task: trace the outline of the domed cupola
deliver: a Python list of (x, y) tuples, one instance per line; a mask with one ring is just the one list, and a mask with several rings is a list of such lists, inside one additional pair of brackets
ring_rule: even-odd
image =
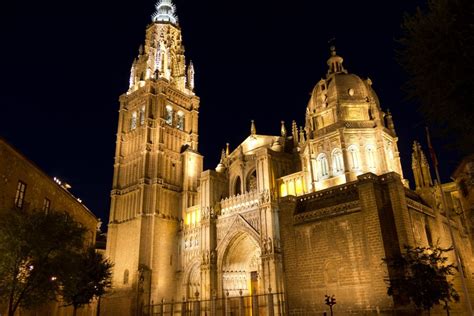
[(321, 79), (313, 89), (307, 109), (306, 126), (306, 131), (310, 133), (310, 137), (322, 129), (337, 124), (342, 126), (346, 125), (353, 126), (350, 122), (356, 121), (363, 122), (364, 126), (373, 126), (377, 124), (383, 124), (383, 117), (377, 96), (371, 87), (372, 83), (370, 79), (364, 80), (354, 74), (349, 73), (343, 66), (343, 58), (338, 56), (334, 47), (331, 47), (331, 55), (327, 62), (329, 68), (325, 79)]

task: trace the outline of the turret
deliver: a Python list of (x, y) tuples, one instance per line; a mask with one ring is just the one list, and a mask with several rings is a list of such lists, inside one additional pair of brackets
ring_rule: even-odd
[(194, 89), (194, 82), (195, 72), (194, 67), (192, 61), (191, 61), (188, 67), (187, 72), (187, 88), (191, 90), (192, 92)]
[(287, 133), (286, 127), (285, 126), (285, 122), (283, 121), (281, 121), (281, 136), (285, 139), (286, 139)]
[(387, 114), (385, 115), (386, 123), (387, 128), (395, 135), (396, 135), (396, 133), (393, 120), (392, 115), (389, 109), (387, 110)]
[(425, 188), (432, 186), (432, 180), (430, 172), (430, 167), (425, 155), (421, 148), (421, 145), (415, 140), (413, 144), (412, 163), (412, 168), (414, 176), (416, 188), (417, 190)]

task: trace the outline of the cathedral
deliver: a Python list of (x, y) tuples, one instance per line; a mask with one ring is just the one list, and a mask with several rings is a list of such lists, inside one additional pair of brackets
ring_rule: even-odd
[[(105, 315), (171, 314), (194, 310), (194, 315), (259, 315), (321, 315), (330, 309), (323, 302), (326, 294), (337, 297), (335, 309), (340, 314), (392, 314), (398, 310), (409, 314), (412, 307), (402, 306), (387, 294), (387, 281), (392, 275), (381, 259), (401, 252), (404, 246), (452, 245), (447, 226), (452, 226), (464, 267), (468, 288), (472, 289), (472, 253), (470, 227), (465, 220), (455, 184), (434, 185), (427, 160), (419, 144), (415, 142), (412, 165), (416, 184), (416, 190), (410, 189), (402, 171), (394, 122), (389, 111), (383, 111), (370, 79), (364, 79), (348, 71), (333, 46), (330, 50), (325, 78), (316, 83), (307, 105), (304, 126), (281, 124), (281, 135), (260, 135), (253, 120), (248, 135), (236, 148), (225, 147), (215, 170), (203, 170), (203, 157), (199, 152), (199, 97), (194, 93), (194, 65), (186, 60), (176, 9), (171, 0), (160, 0), (147, 28), (145, 41), (131, 67), (129, 88), (120, 98), (120, 105), (106, 254), (114, 264), (112, 291), (102, 299), (102, 309)], [(448, 201), (447, 205), (459, 215), (449, 219), (439, 201), (442, 194)], [(461, 302), (452, 308), (461, 314), (466, 308), (458, 277), (454, 282), (461, 294)]]

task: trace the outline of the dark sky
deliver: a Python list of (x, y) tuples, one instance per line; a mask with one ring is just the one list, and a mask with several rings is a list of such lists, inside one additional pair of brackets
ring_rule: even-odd
[[(249, 135), (250, 120), (254, 118), (259, 134), (279, 134), (280, 120), (285, 120), (288, 128), (293, 118), (302, 126), (306, 105), (312, 88), (327, 71), (326, 61), (329, 55), (328, 40), (335, 37), (338, 54), (344, 57), (346, 70), (364, 77), (371, 77), (384, 109), (391, 108), (399, 136), (399, 145), (405, 177), (412, 178), (410, 166), (411, 144), (417, 138), (424, 144), (423, 121), (417, 113), (415, 103), (406, 101), (401, 88), (406, 77), (395, 60), (396, 38), (400, 37), (400, 24), (404, 12), (412, 12), (423, 0), (369, 1), (322, 1), (308, 0), (279, 2), (263, 0), (253, 1), (192, 1), (176, 0), (187, 56), (195, 64), (197, 93), (201, 98), (200, 121), (200, 151), (205, 157), (205, 168), (215, 168), (221, 149), (228, 141), (233, 148)], [(127, 90), (131, 63), (144, 39), (145, 29), (154, 10), (155, 0), (113, 1), (106, 0), (58, 1), (27, 1), (17, 1), (0, 12), (1, 65), (0, 100), (1, 113), (0, 134), (48, 173), (70, 183), (74, 194), (82, 199), (93, 212), (106, 221), (108, 214), (118, 109), (118, 96)], [(442, 173), (446, 181), (457, 161), (455, 156), (439, 148), (438, 153), (443, 166)]]

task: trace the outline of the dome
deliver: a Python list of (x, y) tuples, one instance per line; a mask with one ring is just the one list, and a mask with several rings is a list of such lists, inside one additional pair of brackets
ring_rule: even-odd
[(314, 86), (308, 106), (309, 110), (313, 112), (319, 109), (324, 109), (335, 103), (342, 105), (346, 103), (350, 104), (365, 103), (373, 99), (379, 106), (378, 97), (372, 89), (370, 79), (365, 80), (354, 74), (340, 72), (331, 75), (326, 79), (321, 80)]
[(315, 131), (337, 123), (350, 124), (346, 126), (355, 126), (354, 124), (346, 122), (365, 121), (367, 126), (374, 126), (377, 124), (383, 124), (383, 113), (380, 108), (380, 104), (376, 94), (371, 87), (372, 83), (371, 79), (364, 79), (355, 74), (350, 73), (342, 66), (343, 58), (337, 55), (334, 47), (331, 47), (331, 55), (327, 62), (329, 68), (325, 79), (321, 79), (315, 86), (312, 92), (307, 108), (305, 129), (309, 131)]

